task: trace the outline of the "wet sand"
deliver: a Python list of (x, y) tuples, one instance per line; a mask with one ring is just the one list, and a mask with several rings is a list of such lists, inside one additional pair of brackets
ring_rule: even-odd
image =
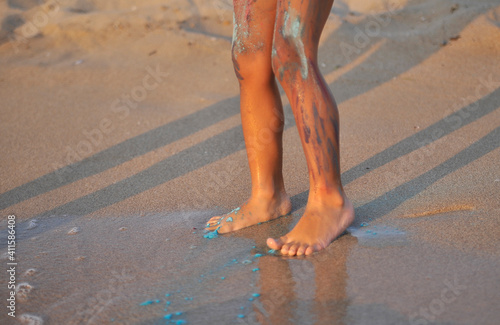
[[(285, 186), (292, 197), (293, 215), (212, 239), (205, 239), (202, 228), (210, 216), (232, 210), (249, 196), (250, 182), (238, 108), (238, 89), (230, 58), (232, 25), (231, 7), (224, 1), (211, 3), (183, 0), (161, 1), (76, 1), (39, 3), (19, 0), (0, 3), (0, 110), (1, 114), (0, 251), (3, 268), (7, 267), (7, 215), (16, 215), (17, 300), (16, 319), (7, 316), (7, 307), (0, 311), (0, 324), (178, 324), (292, 324), (497, 324), (500, 317), (500, 202), (500, 109), (500, 7), (496, 1), (396, 1), (392, 2), (336, 1), (319, 47), (321, 68), (339, 106), (341, 121), (341, 164), (346, 192), (355, 205), (356, 219), (349, 231), (323, 251), (306, 258), (289, 258), (267, 251), (265, 239), (287, 232), (303, 213), (308, 194), (306, 164), (290, 107), (285, 104), (284, 161)], [(1, 299), (8, 299), (8, 276), (4, 270), (0, 280)]]

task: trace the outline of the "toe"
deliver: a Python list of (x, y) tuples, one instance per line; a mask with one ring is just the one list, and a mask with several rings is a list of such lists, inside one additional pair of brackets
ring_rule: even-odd
[(305, 251), (305, 255), (311, 255), (314, 251), (314, 250), (312, 246), (308, 246)]
[(288, 255), (291, 256), (295, 256), (297, 253), (298, 247), (299, 249), (299, 244), (295, 244), (291, 245), (288, 251)]
[(304, 255), (306, 251), (306, 250), (308, 247), (308, 245), (301, 245), (297, 250), (297, 251), (296, 255), (299, 256)]
[(281, 249), (281, 254), (286, 255), (288, 255), (289, 250), (291, 245), (290, 243), (287, 243), (283, 244), (283, 245)]
[(269, 238), (268, 237), (267, 242), (268, 247), (274, 250), (279, 250), (281, 249), (283, 245), (283, 240), (282, 242), (281, 238), (277, 239)]
[(212, 217), (208, 222), (207, 221), (206, 228), (213, 227), (218, 224), (220, 224), (220, 222), (222, 218), (221, 216), (214, 216), (216, 217)]

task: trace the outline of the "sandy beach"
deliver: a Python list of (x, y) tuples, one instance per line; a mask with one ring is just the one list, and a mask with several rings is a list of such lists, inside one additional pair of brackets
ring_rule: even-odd
[[(9, 0), (0, 2), (0, 145), (0, 273), (0, 324), (149, 324), (447, 324), (498, 324), (500, 319), (500, 49), (500, 3), (495, 0), (398, 0), (388, 1), (336, 0), (322, 35), (319, 53), (320, 68), (337, 102), (340, 114), (341, 170), (345, 190), (355, 206), (355, 221), (346, 233), (324, 250), (307, 257), (284, 257), (266, 247), (266, 238), (285, 234), (298, 221), (306, 205), (309, 185), (306, 162), (292, 112), (285, 95), (284, 167), (285, 186), (292, 199), (293, 211), (289, 216), (212, 239), (204, 238), (203, 226), (210, 217), (239, 207), (250, 195), (250, 177), (239, 111), (239, 89), (231, 61), (232, 5), (230, 0), (107, 1), (99, 0)], [(11, 274), (15, 274), (15, 318), (9, 315)], [(9, 233), (15, 221), (16, 246), (9, 247)]]

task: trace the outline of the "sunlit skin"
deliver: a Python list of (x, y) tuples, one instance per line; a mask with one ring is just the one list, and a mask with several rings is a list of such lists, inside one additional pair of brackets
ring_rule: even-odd
[(234, 0), (234, 29), (232, 53), (235, 70), (240, 85), (242, 125), (251, 175), (252, 189), (250, 198), (238, 208), (225, 215), (212, 217), (207, 224), (207, 229), (221, 233), (234, 231), (288, 214), (291, 210), (290, 199), (285, 190), (282, 173), (282, 150), (283, 110), (276, 80), (280, 82), (291, 104), (307, 163), (310, 185), (308, 201), (303, 215), (297, 224), (288, 234), (276, 239), (268, 238), (267, 245), (285, 255), (309, 255), (326, 247), (350, 225), (354, 218), (354, 209), (344, 192), (340, 178), (339, 153), (339, 125), (338, 111), (333, 97), (318, 68), (317, 61), (318, 42), (334, 0), (309, 1), (303, 0)]

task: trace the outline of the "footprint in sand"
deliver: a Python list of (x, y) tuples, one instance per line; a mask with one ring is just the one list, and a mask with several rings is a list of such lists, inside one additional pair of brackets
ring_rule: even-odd
[(38, 225), (38, 221), (35, 219), (34, 219), (30, 221), (26, 229), (30, 230), (31, 229), (36, 228)]
[(77, 227), (73, 227), (68, 233), (68, 235), (74, 235), (80, 232), (80, 229)]
[(27, 314), (23, 314), (19, 316), (19, 320), (21, 324), (26, 325), (41, 325), (43, 324), (43, 320), (41, 317), (33, 315)]
[(26, 282), (22, 282), (24, 283), (19, 283), (16, 287), (16, 296), (18, 301), (21, 302), (25, 302), (28, 300), (28, 296), (31, 291), (33, 290), (33, 286)]

